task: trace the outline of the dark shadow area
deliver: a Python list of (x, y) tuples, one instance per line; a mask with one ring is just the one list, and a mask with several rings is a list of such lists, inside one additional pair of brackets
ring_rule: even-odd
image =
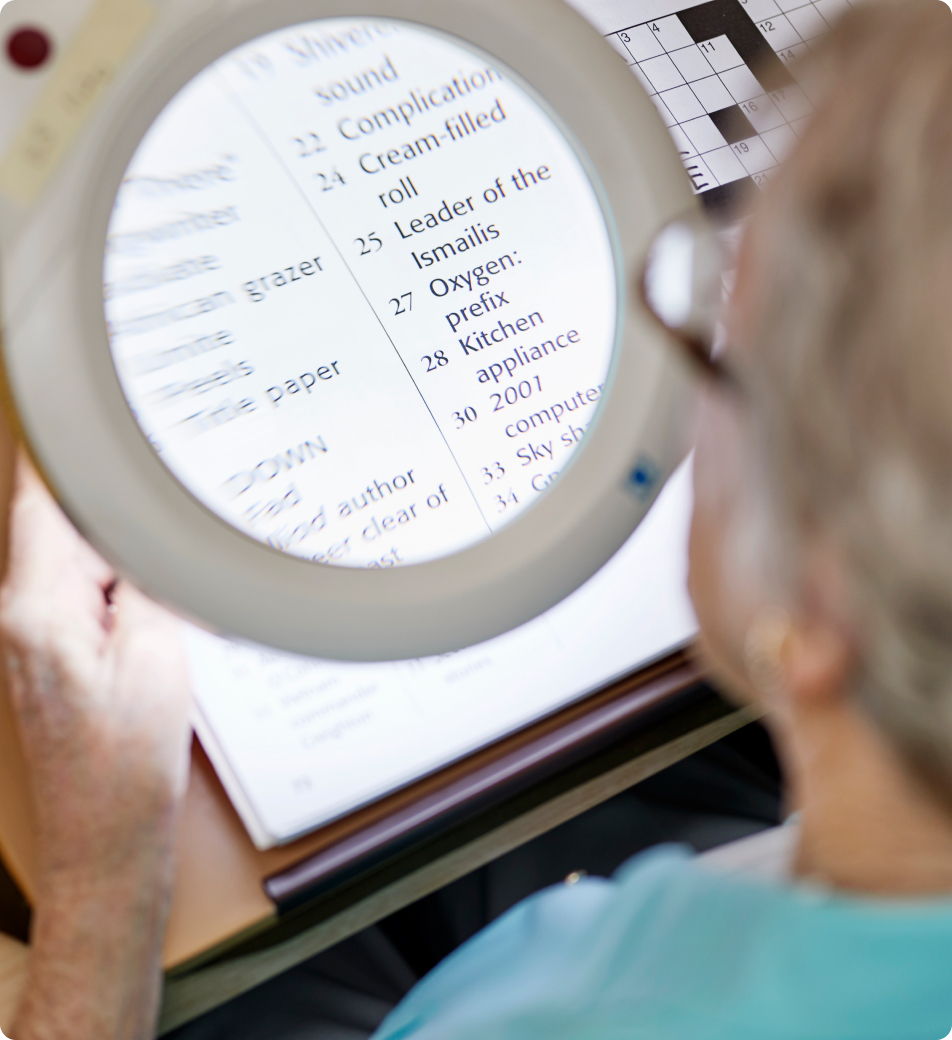
[(661, 842), (681, 842), (700, 852), (778, 824), (781, 820), (781, 781), (779, 768), (768, 734), (760, 724), (751, 724), (615, 797), (383, 920), (379, 927), (420, 977), (475, 933), (529, 894), (564, 880), (571, 872), (584, 871), (591, 875), (608, 876), (633, 855)]
[(0, 860), (0, 932), (25, 942), (28, 941), (31, 915), (30, 908), (17, 886)]

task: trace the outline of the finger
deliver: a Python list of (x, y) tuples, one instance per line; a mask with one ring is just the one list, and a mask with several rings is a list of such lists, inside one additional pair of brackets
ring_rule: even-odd
[(111, 567), (88, 545), (62, 511), (26, 456), (22, 454), (18, 460), (14, 503), (15, 525), (12, 533), (30, 563), (43, 565), (54, 572), (66, 557), (77, 557), (85, 571), (104, 588), (115, 580), (115, 574)]
[(135, 639), (137, 651), (149, 654), (161, 662), (164, 673), (172, 678), (167, 681), (179, 684), (173, 692), (175, 698), (186, 702), (190, 700), (190, 694), (182, 633), (182, 622), (177, 616), (155, 603), (128, 582), (122, 581), (115, 586), (113, 598), (116, 610), (112, 641), (126, 652)]
[(181, 621), (171, 612), (157, 604), (127, 581), (119, 581), (114, 587), (112, 598), (117, 609), (116, 626), (117, 636), (131, 629), (145, 629), (157, 637), (179, 640)]
[(11, 503), (15, 489), (15, 481), (16, 461), (18, 452), (17, 443), (13, 436), (4, 410), (0, 410), (0, 574), (5, 573), (9, 538), (8, 527)]
[(30, 628), (37, 635), (55, 621), (60, 627), (75, 628), (89, 637), (101, 636), (107, 617), (103, 589), (115, 580), (115, 573), (83, 540), (61, 511), (27, 460), (21, 456), (18, 465), (16, 490), (11, 512), (9, 563), (3, 589), (3, 625), (16, 629)]
[(177, 762), (176, 773), (182, 784), (186, 775), (191, 731), (189, 720), (191, 693), (182, 635), (182, 622), (168, 611), (154, 603), (127, 582), (120, 582), (113, 593), (116, 610), (114, 627), (110, 636), (111, 652), (114, 656), (116, 687), (133, 700), (124, 707), (140, 720), (148, 719), (157, 747), (165, 747), (165, 753)]

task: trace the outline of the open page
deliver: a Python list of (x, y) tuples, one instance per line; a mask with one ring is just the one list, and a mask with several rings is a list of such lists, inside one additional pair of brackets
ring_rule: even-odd
[(285, 842), (419, 778), (538, 719), (691, 640), (696, 626), (686, 591), (686, 545), (691, 499), (689, 467), (685, 465), (670, 481), (644, 522), (611, 563), (577, 592), (537, 620), (489, 642), (435, 658), (394, 663), (358, 664), (318, 661), (224, 640), (191, 627), (187, 631), (199, 735), (257, 846)]
[[(643, 524), (613, 560), (578, 592), (539, 619), (488, 643), (438, 658), (389, 664), (355, 665), (313, 661), (231, 642), (189, 629), (189, 648), (201, 738), (257, 845), (282, 843), (417, 779), (577, 699), (689, 641), (696, 627), (686, 592), (686, 541), (691, 502), (689, 473), (685, 467), (673, 477)], [(739, 193), (766, 184), (796, 139), (811, 106), (787, 69), (849, 4), (838, 0), (570, 0), (607, 38), (648, 91), (672, 134), (693, 185), (710, 208), (728, 207)]]

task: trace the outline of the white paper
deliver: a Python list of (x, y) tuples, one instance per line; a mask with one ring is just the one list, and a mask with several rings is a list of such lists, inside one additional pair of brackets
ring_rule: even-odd
[[(612, 561), (580, 590), (538, 620), (483, 645), (440, 658), (394, 664), (344, 665), (311, 661), (231, 643), (190, 629), (189, 649), (203, 740), (251, 834), (261, 846), (288, 840), (470, 753), (689, 642), (697, 628), (686, 590), (686, 542), (691, 508), (690, 471), (686, 465), (671, 479), (642, 525)], [(690, 38), (676, 14), (703, 6), (686, 0), (571, 0), (609, 40), (651, 94), (670, 129), (697, 193), (721, 190), (748, 178), (765, 185), (796, 138), (811, 108), (796, 84), (766, 90), (740, 56), (751, 49), (749, 13), (761, 37), (785, 66), (804, 53), (846, 3), (821, 0), (792, 4), (769, 0), (719, 0), (721, 21), (711, 40)], [(736, 125), (750, 126), (750, 136), (738, 136)]]
[(668, 483), (639, 529), (606, 567), (573, 595), (535, 621), (484, 644), (439, 657), (395, 663), (347, 664), (311, 660), (224, 640), (189, 626), (187, 643), (201, 739), (255, 842), (261, 847), (291, 839), (421, 777), (544, 716), (691, 640), (697, 626), (686, 592), (686, 543), (691, 505), (690, 470), (686, 463)]

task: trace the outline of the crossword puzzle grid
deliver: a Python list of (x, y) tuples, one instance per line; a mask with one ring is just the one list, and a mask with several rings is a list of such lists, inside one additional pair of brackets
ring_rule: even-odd
[[(838, 15), (851, 5), (851, 0), (713, 0), (705, 5), (615, 31), (606, 38), (621, 53), (658, 108), (675, 141), (697, 193), (730, 192), (749, 180), (762, 186), (777, 169), (799, 135), (798, 128), (811, 111), (810, 101), (784, 69), (765, 75), (758, 66), (759, 81), (751, 69), (752, 57), (764, 58), (757, 45), (787, 66), (808, 49), (811, 43), (826, 33)], [(705, 24), (721, 26), (726, 32), (703, 39)], [(752, 24), (764, 40), (755, 39), (751, 47)], [(734, 42), (741, 43), (742, 56)]]

